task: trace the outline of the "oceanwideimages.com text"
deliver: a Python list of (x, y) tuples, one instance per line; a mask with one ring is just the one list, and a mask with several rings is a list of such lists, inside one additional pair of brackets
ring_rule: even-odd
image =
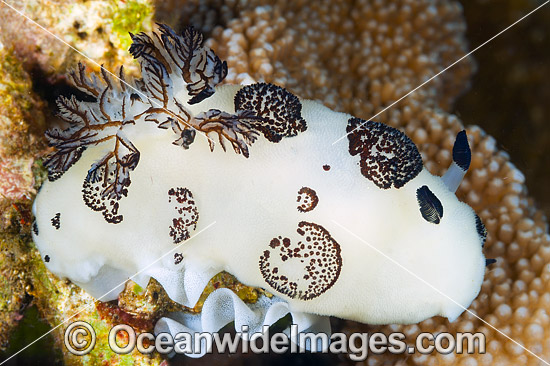
[[(130, 325), (118, 324), (111, 329), (108, 338), (109, 346), (115, 353), (122, 354), (131, 353), (135, 348), (139, 352), (145, 354), (156, 352), (163, 354), (184, 354), (195, 357), (207, 353), (213, 352), (234, 354), (239, 352), (246, 353), (304, 353), (308, 351), (339, 354), (348, 354), (353, 361), (364, 361), (370, 354), (380, 354), (388, 352), (394, 354), (429, 354), (435, 352), (446, 354), (454, 352), (459, 353), (486, 353), (486, 340), (484, 333), (419, 333), (413, 345), (407, 343), (405, 334), (398, 332), (387, 334), (381, 333), (334, 333), (330, 335), (323, 333), (299, 333), (297, 325), (292, 324), (288, 333), (278, 333), (270, 334), (269, 326), (263, 326), (262, 332), (251, 333), (247, 326), (242, 326), (240, 333), (213, 333), (205, 332), (197, 333), (183, 332), (173, 335), (169, 333), (137, 333)], [(76, 355), (88, 354), (96, 345), (96, 335), (92, 325), (79, 320), (69, 325), (65, 332), (65, 345), (70, 352)]]

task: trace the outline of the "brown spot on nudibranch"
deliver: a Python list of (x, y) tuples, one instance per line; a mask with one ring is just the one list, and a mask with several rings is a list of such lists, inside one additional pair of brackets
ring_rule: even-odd
[(49, 255), (45, 255), (44, 257), (44, 261), (47, 263), (50, 262), (50, 258)]
[(235, 96), (234, 101), (236, 111), (252, 111), (260, 118), (256, 121), (251, 122), (252, 127), (263, 133), (266, 138), (272, 142), (278, 142), (284, 137), (292, 137), (307, 129), (306, 121), (302, 118), (301, 113), (302, 105), (297, 97), (283, 88), (272, 84), (262, 83), (258, 83), (243, 87)]
[(32, 224), (32, 229), (33, 233), (37, 236), (39, 235), (39, 232), (36, 220), (34, 220)]
[(175, 253), (174, 256), (174, 264), (176, 265), (180, 264), (183, 260), (183, 255), (180, 253)]
[(360, 165), (362, 174), (380, 188), (385, 189), (393, 187), (400, 188), (419, 174), (423, 167), (422, 158), (416, 146), (408, 136), (396, 129), (381, 123), (370, 121), (366, 122), (357, 118), (350, 118), (346, 129), (349, 142), (349, 153), (353, 156), (360, 154)]
[(484, 247), (487, 237), (487, 231), (485, 227), (485, 226), (481, 220), (481, 219), (476, 213), (475, 217), (476, 225), (476, 230), (482, 242), (482, 247)]
[(136, 93), (131, 93), (130, 95), (130, 99), (132, 104), (132, 106), (135, 101), (140, 101), (142, 100), (140, 96)]
[[(269, 245), (270, 249), (265, 250), (259, 260), (259, 267), (264, 280), (274, 289), (282, 294), (305, 301), (318, 297), (331, 288), (340, 276), (342, 261), (340, 245), (335, 241), (327, 230), (318, 224), (303, 221), (298, 224), (297, 232), (307, 243), (299, 241), (293, 247), (289, 238), (280, 237), (272, 239)], [(295, 269), (288, 270), (290, 266), (301, 266), (300, 276), (293, 275), (291, 279), (284, 273), (298, 273)]]
[(168, 192), (168, 203), (174, 203), (174, 208), (179, 216), (172, 219), (172, 223), (169, 227), (169, 234), (172, 238), (175, 244), (177, 244), (185, 240), (189, 239), (191, 231), (196, 229), (196, 227), (199, 217), (199, 213), (192, 195), (191, 191), (186, 188), (177, 187), (179, 188), (171, 188)]
[(60, 226), (60, 213), (56, 213), (54, 217), (51, 219), (51, 223), (53, 227), (57, 230), (59, 230)]
[(315, 191), (308, 187), (302, 187), (298, 192), (297, 202), (299, 203), (298, 208), (297, 206), (298, 211), (303, 213), (311, 211), (318, 205), (319, 199)]
[(325, 171), (329, 171), (331, 168), (331, 166), (327, 164), (323, 165), (324, 172)]
[[(123, 221), (123, 216), (118, 213), (119, 207), (119, 203), (115, 193), (104, 192), (106, 187), (110, 187), (116, 178), (115, 175), (116, 169), (112, 166), (116, 163), (112, 162), (98, 167), (95, 171), (95, 179), (85, 179), (84, 181), (82, 190), (84, 203), (92, 210), (102, 212), (105, 220), (109, 223), (117, 224)], [(122, 189), (121, 196), (127, 196), (127, 189)], [(131, 184), (129, 176), (127, 179), (127, 185)], [(106, 174), (106, 166), (112, 167), (113, 168), (108, 170)]]

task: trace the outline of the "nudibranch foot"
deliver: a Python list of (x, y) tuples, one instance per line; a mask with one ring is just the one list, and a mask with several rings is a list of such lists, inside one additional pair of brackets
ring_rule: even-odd
[[(206, 300), (200, 314), (193, 314), (182, 312), (171, 313), (166, 317), (161, 318), (155, 325), (155, 334), (166, 332), (174, 335), (180, 333), (189, 334), (191, 338), (190, 347), (184, 354), (194, 358), (201, 357), (209, 351), (204, 342), (199, 352), (194, 352), (196, 345), (196, 334), (203, 332), (216, 333), (227, 324), (234, 322), (235, 331), (251, 334), (263, 332), (263, 326), (270, 326), (288, 314), (292, 315), (292, 323), (296, 325), (299, 332), (308, 333), (321, 333), (330, 334), (331, 330), (329, 318), (325, 316), (295, 312), (290, 309), (287, 303), (276, 297), (261, 296), (254, 304), (247, 304), (229, 289), (223, 288), (212, 292)], [(296, 344), (306, 349), (311, 349), (311, 344)], [(317, 351), (323, 351), (323, 347), (318, 347)], [(289, 327), (284, 331), (289, 335)], [(290, 341), (295, 341), (292, 337)]]

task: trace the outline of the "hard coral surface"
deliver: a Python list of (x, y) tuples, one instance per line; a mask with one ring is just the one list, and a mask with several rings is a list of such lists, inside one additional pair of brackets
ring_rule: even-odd
[[(149, 0), (116, 1), (112, 0), (90, 1), (63, 1), (59, 0), (49, 1), (40, 0), (24, 1), (16, 0), (0, 5), (0, 24), (1, 36), (5, 44), (13, 47), (17, 55), (25, 64), (25, 68), (48, 77), (63, 75), (79, 61), (84, 61), (82, 55), (76, 52), (75, 48), (96, 62), (111, 70), (123, 63), (128, 71), (132, 71), (132, 58), (127, 51), (131, 40), (128, 32), (150, 31), (153, 8)], [(18, 14), (12, 7), (23, 14)], [(38, 26), (31, 21), (37, 22), (41, 27)]]

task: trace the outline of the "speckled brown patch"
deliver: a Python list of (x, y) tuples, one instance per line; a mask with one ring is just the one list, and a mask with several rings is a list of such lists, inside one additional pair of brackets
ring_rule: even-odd
[(419, 174), (423, 167), (422, 159), (416, 145), (405, 134), (394, 128), (378, 122), (366, 121), (356, 118), (350, 118), (346, 129), (349, 142), (349, 153), (353, 156), (360, 154), (360, 166), (362, 174), (380, 188), (385, 189), (393, 187), (400, 188)]
[[(105, 220), (109, 223), (117, 224), (123, 221), (123, 215), (119, 214), (119, 204), (118, 200), (123, 196), (127, 196), (127, 189), (122, 190), (122, 194), (118, 197), (112, 192), (106, 192), (105, 189), (111, 186), (116, 179), (115, 175), (116, 169), (113, 168), (114, 163), (110, 163), (110, 168), (106, 178), (106, 170), (105, 166), (98, 167), (96, 172), (97, 180), (93, 180), (85, 179), (84, 181), (82, 190), (84, 203), (92, 210), (102, 212)], [(130, 182), (129, 177), (128, 179), (128, 185)]]
[(180, 264), (183, 260), (183, 255), (180, 253), (174, 253), (174, 264), (176, 265)]
[(174, 208), (178, 214), (178, 216), (172, 219), (172, 223), (169, 227), (169, 234), (172, 238), (175, 244), (177, 244), (190, 238), (190, 232), (195, 230), (199, 217), (199, 212), (192, 195), (191, 191), (186, 188), (176, 187), (178, 188), (171, 188), (168, 192), (168, 202), (174, 204)]
[(484, 247), (487, 237), (488, 232), (480, 217), (476, 214), (475, 216), (476, 230), (479, 236), (482, 243), (482, 248)]
[(318, 205), (319, 199), (315, 191), (308, 187), (303, 187), (298, 191), (297, 202), (299, 204), (297, 207), (298, 211), (303, 213), (311, 211)]
[[(298, 224), (297, 233), (304, 239), (298, 241), (296, 245), (292, 245), (291, 239), (280, 236), (271, 240), (269, 248), (264, 251), (259, 260), (259, 267), (264, 280), (275, 290), (282, 294), (305, 301), (318, 297), (332, 287), (340, 275), (342, 264), (340, 245), (333, 239), (328, 231), (320, 225), (303, 221)], [(299, 266), (300, 272), (296, 270), (295, 266)]]
[(60, 213), (56, 213), (52, 219), (51, 218), (51, 223), (53, 227), (57, 230), (59, 230), (60, 226)]
[(266, 138), (272, 142), (278, 142), (284, 137), (296, 136), (300, 132), (304, 132), (307, 128), (306, 121), (302, 118), (301, 113), (302, 105), (297, 97), (283, 88), (272, 84), (262, 83), (258, 83), (242, 87), (234, 98), (235, 108), (236, 111), (251, 111), (261, 118), (256, 121), (251, 122), (252, 127), (263, 133)]

